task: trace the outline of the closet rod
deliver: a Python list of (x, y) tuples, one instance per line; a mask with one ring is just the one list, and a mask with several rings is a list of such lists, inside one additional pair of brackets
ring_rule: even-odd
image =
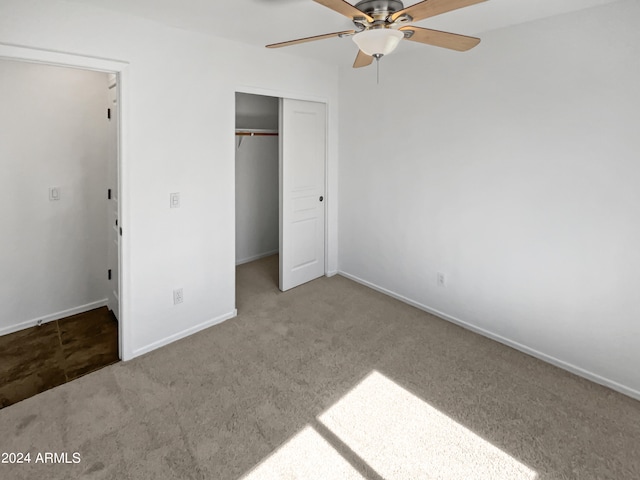
[(278, 136), (278, 132), (251, 132), (241, 131), (234, 134), (237, 136)]
[(259, 136), (278, 136), (278, 132), (274, 130), (260, 129), (237, 129), (235, 132), (236, 137), (239, 137), (237, 147), (239, 149), (242, 143), (243, 138), (246, 136), (250, 137)]

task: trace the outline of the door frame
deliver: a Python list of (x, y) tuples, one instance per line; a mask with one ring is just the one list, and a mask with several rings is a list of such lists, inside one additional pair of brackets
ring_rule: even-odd
[[(234, 109), (233, 130), (233, 136), (230, 132), (230, 137), (235, 146), (235, 93), (243, 93), (285, 99), (307, 101), (321, 103), (325, 105), (325, 153), (324, 172), (325, 176), (324, 189), (325, 195), (324, 242), (324, 275), (327, 276), (329, 272), (329, 257), (328, 253), (329, 231), (329, 207), (332, 201), (331, 195), (328, 195), (329, 187), (328, 189), (329, 173), (328, 169), (329, 163), (329, 121), (330, 103), (327, 98), (284, 91), (274, 90), (244, 85), (240, 85), (235, 88), (233, 92)], [(235, 169), (234, 176), (233, 189), (234, 193), (233, 200), (234, 220), (236, 215), (235, 194)], [(281, 180), (280, 161), (279, 162), (278, 186), (280, 195)], [(282, 211), (283, 210), (279, 200), (279, 222), (281, 221)], [(234, 231), (234, 266), (236, 253), (235, 250), (235, 228)], [(280, 149), (280, 140), (279, 142), (279, 151)]]
[[(115, 74), (117, 78), (118, 112), (118, 123), (117, 128), (118, 142), (117, 146), (118, 192), (119, 199), (118, 212), (119, 224), (128, 227), (129, 223), (129, 154), (129, 97), (130, 93), (129, 66), (128, 62), (110, 59), (91, 57), (81, 55), (0, 43), (0, 59), (80, 69)], [(130, 257), (129, 239), (127, 234), (120, 236), (119, 247), (119, 273), (118, 292), (120, 301), (119, 336), (119, 355), (121, 360), (125, 361), (133, 358), (132, 340), (129, 309), (130, 277), (129, 273)]]

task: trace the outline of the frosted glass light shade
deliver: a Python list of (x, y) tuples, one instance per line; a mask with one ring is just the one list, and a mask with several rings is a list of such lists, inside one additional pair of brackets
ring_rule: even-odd
[(353, 40), (358, 46), (361, 51), (370, 56), (377, 55), (386, 55), (392, 52), (397, 47), (404, 34), (398, 30), (383, 28), (373, 29), (363, 31), (354, 35)]

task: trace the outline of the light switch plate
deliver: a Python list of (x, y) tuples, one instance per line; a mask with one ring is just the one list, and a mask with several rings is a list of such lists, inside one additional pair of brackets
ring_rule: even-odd
[(49, 200), (52, 201), (56, 201), (60, 199), (60, 188), (58, 187), (50, 187), (49, 190)]
[(179, 208), (180, 206), (180, 195), (179, 191), (174, 193), (170, 193), (170, 208)]

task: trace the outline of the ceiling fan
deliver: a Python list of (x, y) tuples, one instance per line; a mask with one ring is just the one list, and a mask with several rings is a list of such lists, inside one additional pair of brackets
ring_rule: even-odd
[(267, 45), (266, 48), (279, 48), (328, 38), (352, 36), (359, 49), (353, 68), (357, 68), (370, 65), (374, 59), (378, 60), (394, 50), (402, 39), (460, 51), (465, 51), (474, 47), (480, 42), (479, 38), (450, 33), (413, 26), (409, 24), (450, 11), (480, 3), (486, 0), (425, 0), (405, 8), (401, 0), (361, 0), (355, 6), (343, 0), (312, 0), (352, 19), (356, 29), (308, 37)]

